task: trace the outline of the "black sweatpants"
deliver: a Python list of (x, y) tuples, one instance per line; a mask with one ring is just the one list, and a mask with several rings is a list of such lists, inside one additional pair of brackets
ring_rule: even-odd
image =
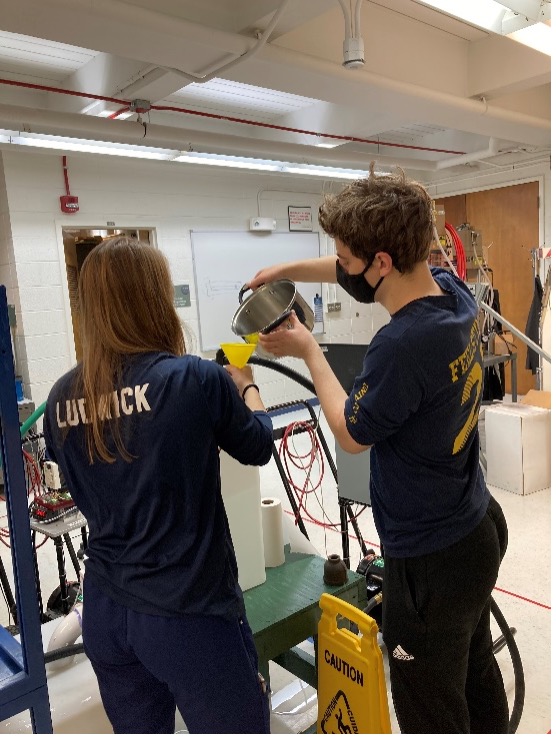
[(452, 546), (433, 554), (411, 558), (385, 558), (383, 594), (383, 639), (388, 651), (393, 702), (401, 733), (509, 733), (509, 711), (503, 680), (493, 652), (490, 625), (490, 603), (500, 564), (507, 545), (507, 526), (502, 510), (492, 497), (486, 515), (474, 531)]

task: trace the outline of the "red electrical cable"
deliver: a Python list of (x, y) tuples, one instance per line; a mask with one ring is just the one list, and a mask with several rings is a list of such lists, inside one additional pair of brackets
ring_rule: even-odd
[[(268, 128), (291, 133), (295, 133), (333, 139), (341, 141), (371, 144), (386, 147), (392, 147), (457, 155), (466, 154), (462, 151), (449, 150), (368, 139), (356, 137), (331, 134), (290, 127), (210, 113), (172, 106), (162, 106), (152, 105), (150, 110), (176, 112), (253, 126)], [(0, 84), (3, 84), (80, 97), (114, 103), (126, 107), (109, 117), (115, 118), (124, 111), (129, 110), (130, 102), (122, 99), (43, 85), (0, 78)]]
[(35, 496), (40, 493), (42, 480), (41, 479), (41, 475), (37, 464), (32, 455), (25, 450), (22, 450), (25, 464), (25, 472), (28, 495), (34, 493)]
[[(299, 510), (296, 520), (297, 523), (302, 510), (311, 518), (312, 518), (306, 507), (306, 500), (309, 493), (317, 491), (322, 481), (324, 473), (322, 450), (314, 432), (314, 428), (310, 423), (302, 421), (290, 424), (286, 429), (280, 443), (279, 452), (280, 456), (283, 460), (284, 466), (290, 483), (298, 498)], [(302, 430), (308, 433), (311, 443), (311, 449), (306, 455), (291, 452), (289, 446), (289, 439), (296, 430)], [(290, 463), (306, 473), (305, 479), (302, 488), (295, 484), (290, 471)], [(315, 460), (318, 460), (320, 473), (317, 483), (309, 487), (311, 473)], [(308, 464), (304, 464), (302, 460), (309, 458)]]
[(263, 127), (292, 133), (296, 133), (332, 139), (341, 141), (371, 144), (380, 146), (404, 148), (406, 149), (455, 154), (464, 154), (465, 152), (440, 149), (376, 140), (362, 138), (356, 137), (322, 133), (320, 132), (302, 129), (298, 129), (269, 123), (251, 121), (244, 119), (197, 111), (170, 106), (162, 106), (152, 105), (151, 110), (176, 112), (212, 118), (225, 121)]
[(464, 281), (466, 280), (466, 260), (465, 249), (457, 231), (450, 223), (446, 223), (445, 226), (452, 239), (456, 256), (456, 266), (459, 277)]
[[(24, 466), (24, 471), (28, 498), (31, 494), (35, 498), (42, 493), (42, 481), (41, 474), (36, 461), (32, 455), (24, 449), (22, 451)], [(0, 530), (0, 543), (11, 549), (9, 538), (9, 527), (2, 527)], [(42, 542), (35, 546), (35, 550), (39, 548), (47, 541), (48, 537), (44, 536)]]
[(118, 116), (125, 112), (129, 111), (130, 108), (128, 104), (128, 106), (123, 107), (108, 116), (109, 119), (114, 119), (118, 118)]
[(446, 238), (447, 242), (450, 247), (451, 254), (452, 258), (451, 263), (453, 267), (453, 262), (455, 259), (456, 265), (456, 272), (459, 277), (459, 266), (460, 268), (459, 259), (459, 254), (457, 250), (455, 242), (448, 229), (446, 229)]
[[(338, 531), (341, 526), (341, 522), (334, 523), (328, 519), (328, 523), (324, 520), (320, 520), (314, 517), (308, 509), (308, 497), (310, 493), (317, 493), (324, 477), (324, 464), (323, 451), (314, 428), (309, 422), (294, 422), (285, 429), (279, 448), (279, 455), (283, 462), (289, 483), (295, 492), (298, 502), (298, 511), (295, 517), (296, 525), (304, 512), (310, 522), (325, 529)], [(311, 443), (311, 450), (305, 454), (298, 454), (290, 451), (289, 439), (299, 428), (308, 433)], [(294, 483), (290, 470), (290, 463), (305, 473), (305, 479), (302, 488)], [(319, 476), (317, 482), (310, 486), (310, 475), (315, 460), (319, 465)], [(348, 520), (352, 521), (358, 518), (364, 511), (365, 506), (360, 511)], [(327, 517), (321, 505), (323, 516)], [(307, 465), (302, 461), (308, 459)]]
[(70, 190), (68, 174), (67, 169), (67, 157), (64, 155), (62, 158), (62, 162), (64, 179), (66, 192), (66, 195), (69, 196), (71, 195)]

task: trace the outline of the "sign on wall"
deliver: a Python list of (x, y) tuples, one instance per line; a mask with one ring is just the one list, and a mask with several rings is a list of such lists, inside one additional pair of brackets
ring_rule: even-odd
[(288, 206), (289, 230), (292, 231), (312, 231), (312, 208), (309, 206)]
[(190, 293), (190, 289), (189, 284), (183, 284), (181, 285), (174, 285), (174, 303), (175, 307), (191, 307)]

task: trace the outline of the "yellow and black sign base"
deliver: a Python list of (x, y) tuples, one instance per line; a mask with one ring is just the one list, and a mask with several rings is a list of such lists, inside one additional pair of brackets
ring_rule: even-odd
[[(391, 728), (382, 653), (377, 642), (378, 626), (373, 618), (351, 605), (325, 592), (320, 599), (319, 604), (323, 612), (318, 628), (318, 716), (317, 733), (328, 734), (366, 734), (391, 733)], [(357, 635), (346, 629), (338, 627), (337, 616), (343, 617), (357, 624), (361, 633)]]

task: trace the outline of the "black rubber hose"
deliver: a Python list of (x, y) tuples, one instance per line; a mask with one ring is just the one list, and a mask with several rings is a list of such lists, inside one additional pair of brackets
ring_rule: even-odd
[(276, 370), (301, 385), (315, 395), (317, 394), (313, 383), (300, 373), (275, 361), (265, 359), (253, 356), (248, 361), (249, 364), (257, 365)]
[(515, 733), (520, 722), (523, 710), (525, 693), (525, 686), (523, 666), (519, 652), (513, 634), (496, 602), (491, 597), (491, 611), (495, 618), (505, 638), (511, 658), (514, 671), (515, 681), (515, 693), (514, 704), (509, 723), (509, 733)]
[(44, 654), (44, 659), (46, 665), (59, 659), (70, 657), (84, 652), (84, 646), (82, 642), (52, 650)]

